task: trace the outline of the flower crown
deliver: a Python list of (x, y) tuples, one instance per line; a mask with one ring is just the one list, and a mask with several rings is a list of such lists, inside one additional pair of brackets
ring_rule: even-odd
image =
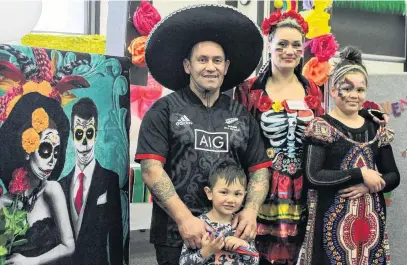
[(33, 152), (37, 149), (39, 148), (40, 142), (40, 137), (39, 133), (43, 131), (49, 127), (49, 117), (45, 110), (42, 108), (37, 108), (32, 114), (32, 120), (31, 125), (33, 126), (29, 128), (24, 131), (22, 135), (22, 146), (25, 151), (29, 154)]
[(304, 35), (308, 33), (308, 24), (300, 14), (293, 10), (290, 10), (286, 12), (282, 13), (280, 9), (271, 14), (269, 18), (265, 18), (262, 24), (262, 30), (264, 35), (267, 36), (278, 23), (288, 18), (291, 18), (296, 20), (302, 29), (302, 31)]

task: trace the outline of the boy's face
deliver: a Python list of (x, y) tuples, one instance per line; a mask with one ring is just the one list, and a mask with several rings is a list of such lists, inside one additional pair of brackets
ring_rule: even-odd
[(230, 215), (235, 212), (239, 210), (244, 199), (246, 193), (245, 191), (245, 187), (237, 180), (234, 182), (227, 185), (225, 179), (219, 178), (216, 183), (212, 190), (205, 186), (205, 191), (207, 195), (208, 199), (212, 201), (213, 208), (220, 214), (225, 215)]

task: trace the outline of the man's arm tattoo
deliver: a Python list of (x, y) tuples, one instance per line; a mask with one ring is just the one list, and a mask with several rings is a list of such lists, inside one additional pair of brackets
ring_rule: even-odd
[(150, 190), (153, 195), (158, 202), (165, 203), (172, 197), (177, 194), (173, 185), (173, 184), (166, 173), (164, 171), (160, 178), (155, 181), (151, 186)]
[[(167, 174), (163, 169), (161, 176), (156, 179), (149, 187), (150, 190), (156, 201), (164, 204), (172, 197), (177, 194), (176, 193), (174, 186)], [(148, 174), (149, 169), (154, 166), (158, 166), (162, 167), (162, 163), (156, 160), (145, 160), (141, 161), (141, 169), (143, 173), (144, 174)]]
[(258, 211), (261, 205), (264, 201), (268, 192), (269, 186), (269, 172), (268, 168), (264, 168), (250, 173), (249, 176), (249, 182), (247, 190), (246, 206), (248, 206), (257, 211)]
[(154, 166), (158, 166), (163, 167), (163, 165), (160, 161), (151, 159), (146, 159), (148, 160), (143, 160), (140, 162), (141, 170), (141, 171), (147, 173), (150, 168)]

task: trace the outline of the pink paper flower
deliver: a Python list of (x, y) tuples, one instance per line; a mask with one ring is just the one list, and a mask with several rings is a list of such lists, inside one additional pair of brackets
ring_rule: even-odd
[(140, 119), (142, 119), (147, 111), (155, 101), (161, 97), (164, 89), (162, 85), (155, 81), (151, 75), (148, 75), (147, 86), (131, 85), (130, 88), (131, 107), (132, 113), (136, 115)]
[(150, 2), (146, 1), (142, 1), (137, 9), (134, 14), (133, 19), (133, 23), (135, 27), (140, 34), (144, 36), (148, 36), (151, 31), (156, 24), (161, 20), (161, 17), (157, 10), (156, 10)]
[(311, 40), (311, 51), (314, 55), (314, 56), (318, 58), (319, 62), (323, 62), (327, 61), (334, 56), (337, 51), (339, 47), (339, 46), (333, 34), (325, 34), (327, 35), (320, 36), (315, 38)]

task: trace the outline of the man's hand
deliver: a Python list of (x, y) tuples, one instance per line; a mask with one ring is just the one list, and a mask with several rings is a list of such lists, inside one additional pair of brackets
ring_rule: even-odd
[(256, 235), (257, 229), (257, 224), (256, 220), (258, 211), (264, 201), (268, 191), (269, 187), (269, 168), (263, 168), (249, 173), (249, 181), (247, 191), (247, 196), (246, 200), (245, 207), (242, 211), (235, 216), (232, 222), (232, 228), (236, 230), (234, 236), (244, 240), (249, 239), (254, 239)]
[(188, 247), (193, 249), (200, 248), (201, 248), (201, 240), (205, 234), (209, 231), (213, 232), (213, 229), (207, 224), (203, 221), (192, 215), (183, 220), (178, 224), (178, 228), (181, 236)]
[(340, 192), (342, 198), (355, 199), (359, 198), (368, 193), (369, 193), (369, 190), (366, 185), (362, 183), (363, 184), (358, 184), (345, 189), (339, 191), (339, 194)]
[(235, 216), (232, 222), (232, 228), (235, 229), (236, 227), (236, 231), (233, 237), (237, 237), (244, 240), (250, 239), (254, 239), (256, 235), (257, 231), (257, 211), (251, 208), (245, 208)]
[(225, 242), (225, 249), (228, 251), (234, 251), (240, 247), (243, 247), (248, 248), (249, 246), (249, 245), (245, 240), (232, 236), (228, 236), (230, 237), (226, 237)]

